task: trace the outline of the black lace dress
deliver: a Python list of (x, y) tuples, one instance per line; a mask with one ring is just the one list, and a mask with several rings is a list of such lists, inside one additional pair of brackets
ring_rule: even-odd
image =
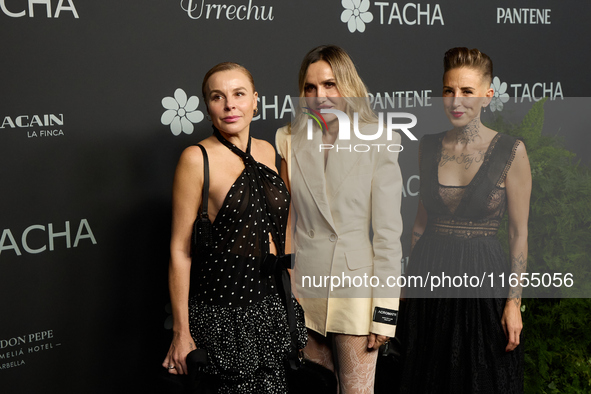
[[(290, 197), (283, 181), (276, 172), (254, 160), (250, 153), (250, 139), (246, 153), (226, 140), (215, 130), (215, 134), (220, 142), (243, 159), (245, 168), (231, 187), (212, 225), (214, 246), (206, 255), (196, 253), (198, 257), (193, 259), (191, 278), (191, 293), (189, 305), (190, 330), (196, 345), (207, 349), (210, 362), (206, 368), (219, 393), (287, 393), (285, 377), (285, 357), (291, 348), (286, 309), (277, 289), (274, 275), (268, 273), (262, 265), (269, 252), (269, 232), (279, 252), (283, 254)], [(297, 326), (298, 347), (303, 349), (307, 340), (303, 311), (297, 302), (290, 296), (295, 307)]]
[[(500, 186), (504, 181), (514, 156), (518, 141), (512, 137), (500, 134), (494, 137), (474, 178), (466, 187), (441, 186), (438, 179), (438, 169), (441, 158), (442, 142), (445, 133), (424, 136), (421, 142), (421, 198), (428, 215), (428, 223), (423, 234), (414, 247), (406, 273), (407, 277), (437, 275), (478, 277), (484, 284), (481, 288), (475, 279), (466, 288), (457, 281), (447, 288), (435, 288), (434, 292), (407, 288), (407, 299), (402, 303), (397, 335), (403, 343), (403, 364), (400, 383), (401, 393), (521, 393), (523, 389), (523, 343), (513, 351), (506, 353), (507, 339), (500, 324), (508, 292), (507, 278), (512, 271), (496, 234), (501, 220), (506, 210), (506, 189)], [(498, 275), (505, 275), (505, 288), (501, 287)], [(490, 286), (491, 273), (496, 281)]]

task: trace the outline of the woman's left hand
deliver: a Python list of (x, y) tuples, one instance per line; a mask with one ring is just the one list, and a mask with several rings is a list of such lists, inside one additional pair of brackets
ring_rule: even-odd
[(376, 350), (378, 349), (384, 344), (388, 341), (389, 337), (376, 334), (372, 333), (371, 332), (368, 336), (368, 349), (372, 350)]
[(513, 351), (520, 343), (520, 334), (523, 327), (520, 306), (520, 302), (516, 302), (515, 299), (508, 299), (505, 306), (501, 322), (504, 332), (508, 340), (508, 343), (505, 350), (507, 352)]

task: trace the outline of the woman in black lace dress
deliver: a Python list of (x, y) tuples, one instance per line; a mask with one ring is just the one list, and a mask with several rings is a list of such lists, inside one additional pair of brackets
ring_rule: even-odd
[[(406, 275), (426, 278), (462, 277), (462, 281), (450, 281), (433, 292), (412, 288), (405, 289), (406, 299), (401, 304), (401, 314), (397, 333), (404, 345), (401, 393), (519, 393), (523, 391), (523, 346), (521, 342), (521, 287), (508, 287), (509, 274), (525, 272), (527, 257), (527, 226), (531, 188), (531, 173), (524, 144), (515, 138), (497, 133), (481, 124), (480, 113), (490, 102), (495, 92), (491, 89), (492, 65), (490, 58), (476, 49), (454, 48), (446, 52), (444, 62), (443, 93), (445, 110), (453, 129), (442, 133), (423, 136), (420, 147), (421, 200), (413, 229), (413, 248)], [(509, 216), (510, 263), (506, 258), (495, 233), (506, 210)], [(465, 287), (464, 276), (485, 279), (481, 288), (473, 278)], [(499, 275), (504, 275), (506, 287), (501, 287)], [(491, 276), (495, 281), (491, 287)]]
[[(162, 365), (174, 374), (187, 374), (186, 355), (196, 347), (207, 349), (209, 362), (205, 369), (218, 393), (286, 393), (285, 359), (292, 346), (284, 303), (279, 295), (272, 270), (264, 265), (268, 255), (283, 255), (290, 195), (275, 168), (275, 150), (268, 142), (250, 137), (250, 123), (256, 111), (257, 98), (251, 73), (236, 63), (220, 63), (207, 73), (203, 82), (203, 95), (214, 129), (214, 134), (200, 143), (208, 152), (210, 181), (208, 204), (213, 236), (213, 246), (207, 251), (197, 250), (191, 262), (190, 241), (193, 226), (201, 201), (204, 173), (204, 158), (199, 146), (191, 146), (184, 151), (178, 163), (173, 186), (173, 214), (169, 284), (173, 315), (173, 339), (168, 353)], [(295, 304), (298, 348), (304, 348), (307, 339), (302, 310), (290, 294), (289, 301)]]

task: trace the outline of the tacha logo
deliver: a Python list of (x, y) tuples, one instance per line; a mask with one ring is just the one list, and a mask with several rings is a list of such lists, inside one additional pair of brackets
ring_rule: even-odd
[[(490, 108), (492, 112), (498, 111), (499, 112), (503, 110), (505, 104), (513, 97), (515, 103), (532, 102), (537, 102), (546, 97), (553, 101), (559, 98), (563, 101), (564, 97), (562, 87), (560, 82), (537, 82), (532, 85), (527, 83), (519, 84), (514, 83), (510, 84), (501, 81), (498, 77), (494, 77), (490, 87), (494, 90), (494, 95), (490, 104)], [(508, 94), (512, 91), (512, 95)]]
[[(405, 3), (377, 1), (372, 4), (379, 9), (376, 10), (377, 22), (381, 25), (418, 26), (425, 25), (429, 26), (438, 25), (442, 26), (445, 24), (443, 15), (440, 4)], [(374, 20), (374, 16), (370, 10), (370, 0), (342, 0), (342, 5), (344, 9), (341, 13), (340, 17), (342, 22), (347, 24), (348, 29), (351, 33), (358, 32), (365, 33), (366, 25)]]
[(177, 88), (173, 97), (166, 97), (162, 99), (162, 105), (166, 110), (161, 117), (161, 123), (164, 125), (170, 125), (171, 132), (177, 137), (182, 132), (191, 135), (194, 130), (193, 124), (201, 122), (204, 118), (203, 113), (199, 110), (197, 110), (199, 103), (198, 97), (192, 96), (187, 99), (187, 95), (183, 89)]
[[(18, 18), (28, 16), (32, 18), (36, 16), (35, 11), (41, 9), (44, 4), (45, 6), (46, 18), (59, 18), (64, 10), (65, 11), (71, 12), (74, 18), (78, 19), (80, 17), (72, 0), (59, 0), (59, 1), (52, 16), (52, 0), (28, 0), (28, 9), (22, 10), (24, 9), (18, 10), (11, 5), (11, 10), (8, 9), (6, 5), (6, 0), (0, 0), (0, 8), (5, 15), (14, 18)], [(68, 3), (68, 5), (64, 5), (64, 1)], [(34, 5), (38, 5), (35, 9)]]

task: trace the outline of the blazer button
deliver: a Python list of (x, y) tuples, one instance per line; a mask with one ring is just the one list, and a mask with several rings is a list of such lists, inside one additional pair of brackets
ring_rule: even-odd
[(337, 239), (338, 238), (336, 234), (332, 234), (329, 236), (329, 240), (332, 242), (335, 242)]
[(310, 238), (314, 238), (315, 234), (314, 230), (309, 230), (308, 234)]

